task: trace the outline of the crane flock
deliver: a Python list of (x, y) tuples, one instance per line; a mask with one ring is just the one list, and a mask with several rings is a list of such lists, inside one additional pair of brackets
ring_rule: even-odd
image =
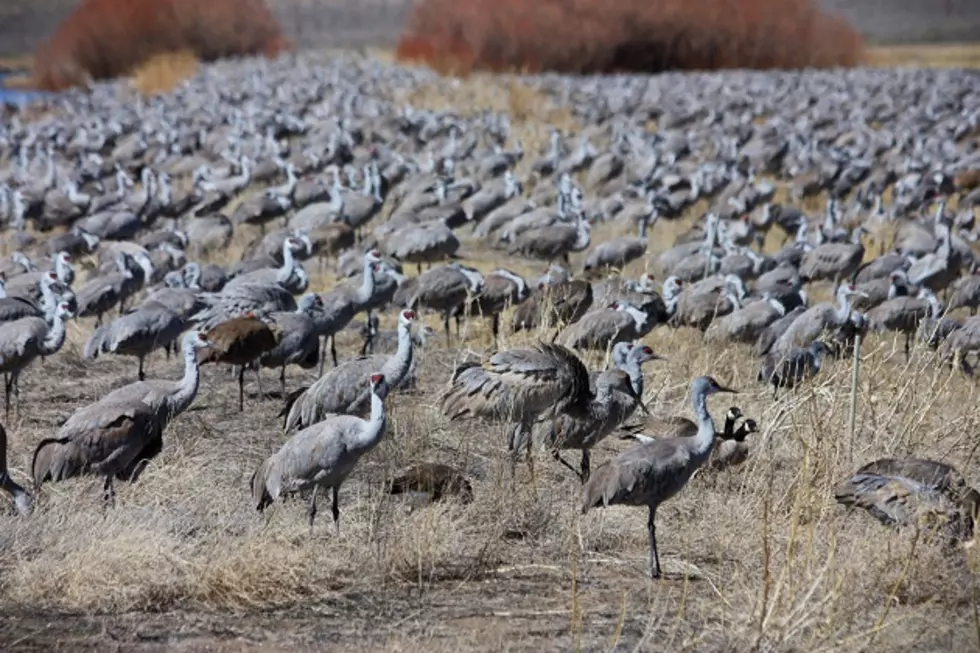
[[(210, 65), (170, 94), (134, 99), (111, 83), (64, 95), (38, 118), (15, 115), (0, 126), (0, 225), (7, 254), (0, 264), (0, 359), (8, 423), (45, 396), (21, 398), (19, 379), (40, 372), (45, 357), (62, 356), (70, 319), (85, 333), (84, 370), (115, 354), (138, 358), (137, 379), (74, 411), (53, 435), (35, 444), (28, 489), (14, 482), (6, 463), (7, 431), (0, 426), (0, 486), (27, 519), (44, 485), (86, 475), (104, 478), (105, 501), (116, 501), (115, 480), (135, 482), (166, 445), (165, 432), (196, 400), (203, 364), (229, 365), (238, 384), (238, 411), (245, 413), (247, 373), (256, 375), (255, 410), (263, 410), (262, 369), (277, 370), (284, 431), (278, 451), (255, 465), (247, 491), (260, 512), (294, 494), (308, 495), (308, 523), (313, 529), (319, 489), (332, 491), (332, 517), (339, 534), (339, 488), (389, 432), (387, 397), (416, 387), (421, 349), (446, 350), (455, 360), (435, 401), (444, 424), (498, 424), (512, 463), (545, 450), (580, 479), (581, 511), (616, 505), (647, 507), (651, 574), (662, 575), (655, 520), (658, 508), (689, 485), (693, 476), (740, 466), (768, 425), (730, 407), (723, 432), (716, 432), (707, 397), (736, 391), (707, 374), (684, 379), (695, 420), (650, 411), (642, 366), (663, 358), (642, 341), (655, 331), (688, 330), (712, 353), (740, 347), (758, 360), (757, 386), (738, 388), (741, 393), (801, 393), (863, 339), (901, 336), (906, 357), (922, 350), (962, 383), (970, 382), (980, 349), (977, 185), (980, 94), (968, 76), (958, 72), (867, 70), (781, 74), (725, 73), (674, 86), (647, 76), (525, 78), (545, 102), (567, 107), (579, 133), (547, 126), (542, 151), (524, 151), (531, 131), (502, 111), (424, 110), (404, 100), (412, 89), (440, 83), (431, 73), (352, 56), (305, 55)], [(890, 524), (915, 524), (921, 510), (947, 515), (959, 537), (971, 537), (980, 497), (959, 472), (940, 462), (912, 458), (871, 461), (839, 486), (835, 499)], [(458, 495), (465, 504), (478, 492), (461, 470), (420, 462), (391, 484), (391, 492), (428, 492), (434, 500)], [(146, 379), (152, 359), (180, 350), (185, 374), (177, 381)], [(637, 441), (593, 470), (591, 452), (606, 439)], [(361, 352), (338, 350), (337, 336), (354, 328), (366, 336)], [(288, 393), (287, 372), (295, 365), (312, 381)], [(383, 337), (378, 316), (396, 315), (396, 332)], [(583, 452), (578, 470), (561, 457), (570, 448)], [(480, 320), (489, 321), (490, 348), (478, 337)], [(589, 369), (603, 353), (611, 356), (609, 369)], [(442, 334), (422, 322), (429, 314), (441, 321)]]

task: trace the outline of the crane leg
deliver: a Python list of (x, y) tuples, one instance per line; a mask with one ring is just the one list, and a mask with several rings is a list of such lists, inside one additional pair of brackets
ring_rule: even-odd
[(332, 501), (331, 510), (335, 528), (335, 533), (338, 538), (340, 535), (339, 518), (340, 514), (338, 502), (339, 502), (339, 491), (337, 486), (332, 487)]
[(239, 411), (243, 413), (244, 397), (244, 380), (245, 366), (241, 365), (238, 372), (239, 396)]
[(444, 316), (444, 328), (446, 335), (447, 340), (447, 344), (451, 342), (451, 333), (449, 324), (450, 316), (448, 311)]
[(904, 349), (907, 362), (910, 357), (911, 341), (912, 335), (911, 331), (906, 331), (905, 336), (905, 342)]
[(423, 272), (422, 267), (422, 263), (420, 262), (418, 263), (417, 264), (417, 271), (418, 275), (421, 275)]
[(318, 375), (323, 377), (324, 370), (327, 347), (328, 336), (324, 336), (320, 349), (319, 366), (319, 371)]
[(661, 570), (657, 548), (656, 541), (655, 514), (656, 510), (652, 505), (649, 510), (648, 529), (650, 545), (651, 578), (660, 578), (661, 574)]
[(495, 348), (498, 346), (499, 326), (499, 313), (494, 313), (492, 317), (492, 322), (491, 324), (493, 340)]
[(338, 360), (335, 342), (335, 336), (331, 334), (330, 339), (330, 350), (332, 358), (333, 366), (336, 367), (338, 366)]
[(457, 340), (459, 340), (460, 336), (462, 316), (458, 313), (455, 317), (456, 331)]
[(311, 533), (313, 529), (315, 517), (317, 513), (317, 509), (316, 502), (319, 485), (315, 485), (312, 493), (308, 510), (308, 520)]
[(11, 374), (6, 374), (4, 379), (5, 391), (5, 418), (9, 420), (10, 406), (10, 397), (12, 389), (12, 383)]
[(140, 355), (138, 358), (138, 378), (141, 382), (145, 380), (144, 365), (144, 356)]
[(281, 396), (284, 402), (286, 401), (286, 390), (285, 369), (285, 365), (282, 365), (280, 372), (280, 390)]
[(580, 478), (583, 484), (589, 480), (590, 474), (590, 450), (586, 448), (583, 448), (581, 462), (581, 471)]
[(573, 472), (578, 477), (581, 479), (581, 475), (579, 469), (577, 469), (571, 464), (564, 459), (560, 454), (559, 450), (555, 449), (552, 453), (553, 457), (561, 464)]
[(115, 507), (115, 493), (113, 479), (112, 475), (108, 475), (105, 481), (103, 491), (104, 500), (107, 507)]

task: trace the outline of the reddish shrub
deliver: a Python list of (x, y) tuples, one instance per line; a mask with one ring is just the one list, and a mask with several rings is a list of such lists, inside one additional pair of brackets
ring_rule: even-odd
[(653, 72), (672, 69), (783, 68), (846, 66), (857, 64), (862, 54), (862, 39), (849, 25), (816, 9), (809, 0), (533, 0), (418, 0), (411, 14), (398, 47), (398, 56), (403, 60), (422, 61), (443, 72), (464, 74), (473, 69), (497, 70), (552, 71), (579, 73), (610, 72)]
[(85, 0), (48, 41), (39, 48), (35, 58), (35, 78), (40, 88), (55, 90), (97, 79), (111, 78), (129, 73), (155, 55), (168, 52), (188, 52), (205, 61), (233, 55), (259, 54), (274, 55), (286, 46), (280, 27), (262, 0)]

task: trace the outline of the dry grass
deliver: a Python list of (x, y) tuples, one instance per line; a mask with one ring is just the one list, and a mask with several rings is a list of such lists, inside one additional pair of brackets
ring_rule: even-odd
[[(257, 464), (283, 442), (276, 399), (256, 400), (254, 381), (244, 419), (233, 409), (234, 383), (225, 370), (206, 367), (199, 400), (168, 431), (165, 450), (136, 486), (121, 486), (115, 510), (100, 508), (100, 481), (87, 479), (46, 486), (38, 510), (29, 520), (0, 514), (0, 609), (18, 619), (0, 627), (0, 639), (24, 637), (39, 649), (66, 629), (83, 634), (87, 621), (70, 615), (101, 614), (96, 621), (118, 633), (139, 613), (138, 627), (172, 637), (175, 632), (260, 644), (274, 631), (277, 650), (307, 647), (325, 639), (356, 650), (452, 650), (650, 648), (662, 650), (735, 651), (970, 650), (979, 644), (970, 606), (978, 560), (909, 531), (888, 531), (864, 515), (847, 516), (833, 503), (833, 485), (860, 464), (883, 455), (928, 455), (973, 470), (980, 411), (975, 387), (937, 367), (929, 352), (919, 351), (908, 365), (889, 337), (865, 344), (856, 437), (847, 437), (849, 363), (832, 365), (816, 384), (773, 404), (768, 389), (756, 384), (754, 363), (745, 347), (704, 348), (696, 331), (657, 329), (645, 341), (671, 359), (648, 369), (647, 402), (657, 414), (686, 413), (686, 383), (694, 374), (711, 373), (743, 391), (734, 401), (763, 426), (748, 465), (734, 473), (703, 474), (659, 513), (662, 558), (669, 580), (649, 583), (644, 510), (613, 508), (579, 516), (578, 482), (545, 455), (538, 458), (533, 478), (523, 464), (512, 482), (505, 459), (503, 428), (445, 422), (436, 399), (458, 355), (439, 342), (423, 353), (421, 391), (389, 399), (392, 419), (387, 439), (361, 465), (341, 491), (341, 537), (334, 537), (326, 510), (312, 533), (306, 527), (304, 502), (290, 500), (260, 517), (249, 504), (248, 479)], [(86, 384), (77, 384), (80, 345), (91, 326), (73, 324), (68, 349), (24, 375), (24, 418), (10, 423), (13, 474), (24, 482), (31, 451), (71, 410), (132, 377), (134, 361), (107, 359), (85, 365)], [(418, 509), (382, 493), (383, 481), (405, 466), (425, 459), (463, 466), (473, 479), (475, 501), (467, 506), (451, 503)], [(484, 323), (475, 320), (465, 326), (469, 348), (482, 351), (491, 343)], [(667, 243), (686, 223), (657, 224), (651, 242)], [(176, 362), (154, 358), (150, 376), (177, 377)], [(68, 613), (46, 640), (43, 621), (49, 610)], [(501, 262), (491, 253), (473, 250), (474, 265), (485, 270)], [(609, 440), (595, 454), (600, 463), (624, 445)], [(506, 335), (502, 347), (528, 343), (534, 335)], [(248, 236), (239, 233), (229, 256), (243, 247)], [(357, 338), (349, 333), (340, 342), (350, 353)], [(729, 404), (719, 398), (710, 405), (718, 416)], [(331, 285), (327, 277), (313, 275), (317, 290)], [(311, 377), (293, 371), (290, 388)], [(98, 642), (105, 635), (95, 631), (78, 642)]]
[(922, 67), (949, 68), (955, 67), (972, 68), (980, 68), (980, 45), (972, 43), (962, 43), (960, 44), (930, 44), (879, 46), (867, 48), (865, 59), (869, 65), (883, 67), (907, 66)]
[(144, 95), (153, 95), (170, 92), (181, 82), (196, 74), (198, 67), (198, 61), (194, 53), (187, 51), (166, 53), (154, 56), (140, 66), (132, 73), (130, 81), (134, 88)]

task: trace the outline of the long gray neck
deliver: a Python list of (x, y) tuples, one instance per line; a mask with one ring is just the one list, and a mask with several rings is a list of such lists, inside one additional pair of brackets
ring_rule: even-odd
[(629, 376), (631, 385), (637, 396), (642, 397), (644, 386), (644, 379), (641, 364), (634, 359), (627, 358), (625, 364), (621, 367)]
[(181, 380), (177, 382), (175, 389), (168, 397), (167, 402), (171, 417), (175, 417), (187, 409), (193, 401), (198, 391), (200, 375), (195, 346), (191, 341), (186, 341), (183, 348), (184, 362), (184, 374)]
[(708, 455), (713, 447), (716, 432), (712, 418), (707, 408), (706, 401), (706, 394), (702, 392), (695, 392), (692, 396), (692, 406), (698, 425), (698, 431), (695, 437), (693, 455), (699, 457)]
[(845, 293), (841, 293), (838, 298), (838, 302), (839, 304), (836, 315), (839, 321), (842, 322), (846, 321), (850, 317), (851, 307), (849, 298)]
[(398, 347), (394, 355), (388, 359), (382, 368), (382, 372), (388, 380), (389, 387), (396, 388), (404, 379), (412, 364), (414, 349), (409, 325), (400, 323), (398, 327)]
[(356, 297), (358, 303), (365, 304), (372, 298), (375, 290), (375, 281), (372, 268), (372, 263), (366, 260), (364, 264), (362, 282), (361, 286), (358, 289)]
[(40, 355), (47, 356), (58, 352), (64, 343), (66, 335), (65, 317), (55, 314), (54, 318), (40, 347)]
[(386, 426), (386, 415), (382, 398), (372, 391), (371, 394), (371, 412), (370, 419), (362, 422), (363, 429), (355, 434), (353, 444), (355, 449), (359, 449), (363, 452), (372, 448), (379, 443), (384, 434)]
[(277, 276), (277, 281), (280, 283), (286, 283), (292, 275), (295, 267), (295, 262), (292, 249), (287, 242), (283, 247), (283, 264), (279, 269)]

